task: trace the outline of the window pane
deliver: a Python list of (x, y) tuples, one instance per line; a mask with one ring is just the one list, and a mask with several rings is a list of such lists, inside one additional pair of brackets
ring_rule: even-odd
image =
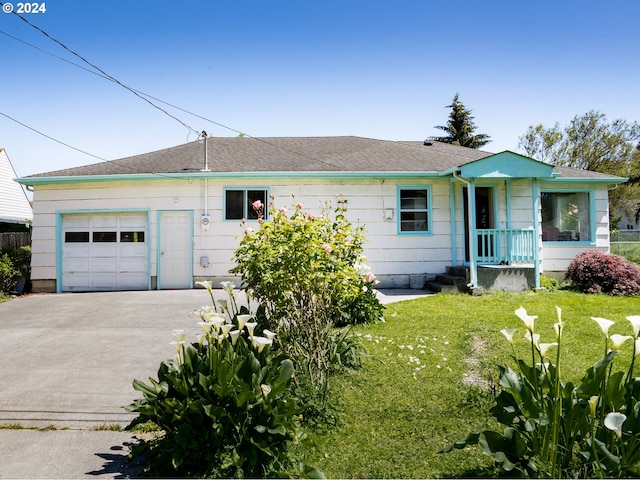
[(417, 209), (422, 210), (426, 210), (428, 207), (427, 201), (428, 197), (427, 190), (400, 190), (400, 208), (403, 210), (415, 210)]
[(89, 232), (65, 232), (65, 243), (85, 243), (89, 242)]
[(226, 190), (225, 213), (225, 219), (230, 220), (239, 220), (243, 218), (244, 214), (244, 209), (243, 205), (244, 199), (244, 190)]
[(541, 192), (543, 241), (590, 241), (591, 227), (589, 196), (588, 192)]
[(261, 214), (264, 219), (266, 219), (267, 208), (266, 205), (266, 190), (248, 190), (247, 195), (248, 203), (247, 210), (248, 208), (247, 217), (249, 219), (258, 219), (258, 213), (253, 207), (253, 203), (259, 199), (263, 206)]
[(93, 243), (111, 243), (117, 241), (117, 232), (93, 232)]
[(419, 232), (423, 232), (427, 231), (428, 225), (428, 216), (427, 212), (401, 212), (401, 231), (406, 232), (414, 231)]
[(137, 231), (135, 232), (120, 232), (120, 242), (131, 243), (141, 243), (145, 241), (145, 231)]

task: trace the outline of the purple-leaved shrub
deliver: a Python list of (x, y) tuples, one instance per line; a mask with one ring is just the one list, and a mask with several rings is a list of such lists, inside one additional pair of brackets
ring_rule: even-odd
[(595, 249), (585, 251), (577, 255), (569, 265), (565, 278), (568, 279), (584, 293), (603, 293), (611, 295), (640, 295), (640, 267), (621, 256), (607, 253)]

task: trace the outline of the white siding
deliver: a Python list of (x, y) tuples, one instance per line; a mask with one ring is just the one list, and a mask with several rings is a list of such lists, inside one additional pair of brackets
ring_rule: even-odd
[[(201, 228), (200, 220), (205, 211), (204, 180), (161, 180), (52, 185), (35, 186), (32, 274), (33, 281), (51, 282), (56, 279), (56, 262), (61, 256), (56, 250), (56, 212), (103, 210), (124, 211), (134, 209), (149, 209), (150, 276), (157, 277), (157, 220), (159, 211), (193, 211), (194, 225), (193, 274), (196, 280), (207, 278), (216, 281), (228, 278), (228, 270), (233, 267), (232, 256), (239, 243), (240, 221), (224, 221), (223, 198), (225, 188), (266, 188), (275, 198), (276, 207), (291, 208), (294, 202), (301, 202), (306, 210), (317, 215), (327, 201), (335, 205), (337, 196), (342, 195), (348, 202), (348, 218), (355, 224), (365, 225), (366, 235), (365, 254), (374, 272), (386, 285), (406, 286), (410, 274), (436, 275), (453, 263), (450, 217), (450, 179), (407, 179), (397, 180), (351, 179), (338, 180), (267, 178), (263, 180), (208, 179), (207, 202), (211, 225), (206, 232)], [(544, 271), (565, 270), (572, 258), (582, 250), (595, 247), (609, 250), (607, 187), (603, 186), (552, 183), (553, 188), (591, 188), (595, 193), (596, 237), (593, 244), (546, 245), (540, 242)], [(397, 190), (399, 186), (430, 185), (432, 231), (430, 235), (398, 235), (398, 209)], [(506, 211), (506, 187), (502, 180), (477, 184), (496, 187), (497, 210), (496, 228), (505, 228), (510, 217), (512, 228), (529, 228), (533, 226), (531, 180), (513, 180), (509, 186), (511, 214)], [(459, 266), (464, 260), (464, 235), (462, 208), (462, 183), (455, 183), (456, 262)], [(207, 256), (209, 261), (207, 268), (200, 265), (200, 256)], [(385, 219), (385, 209), (393, 209), (393, 220)]]
[(0, 221), (11, 223), (25, 223), (33, 218), (31, 206), (22, 186), (14, 181), (16, 177), (15, 171), (7, 155), (5, 150), (0, 148)]
[[(192, 210), (194, 214), (194, 236), (193, 269), (195, 278), (224, 278), (233, 266), (232, 256), (239, 243), (240, 221), (224, 221), (223, 202), (224, 189), (229, 187), (252, 188), (267, 188), (270, 194), (275, 196), (275, 206), (291, 208), (294, 202), (302, 202), (305, 210), (318, 215), (327, 201), (336, 206), (337, 196), (342, 195), (348, 202), (348, 217), (354, 224), (365, 225), (367, 242), (364, 249), (369, 264), (380, 279), (392, 275), (406, 275), (416, 273), (441, 273), (451, 262), (451, 239), (448, 180), (429, 182), (414, 180), (390, 181), (364, 180), (337, 181), (329, 185), (323, 180), (304, 180), (272, 179), (268, 181), (244, 180), (208, 180), (207, 205), (212, 224), (206, 232), (200, 227), (200, 219), (204, 211), (204, 180), (162, 180), (150, 182), (125, 182), (36, 186), (34, 194), (36, 217), (34, 224), (32, 275), (34, 280), (52, 280), (56, 278), (56, 260), (61, 257), (56, 251), (56, 212), (77, 212), (99, 210), (125, 211), (129, 209), (149, 209), (150, 275), (157, 276), (157, 211)], [(432, 203), (432, 235), (397, 235), (397, 185), (431, 185)], [(384, 210), (390, 208), (395, 211), (391, 221), (384, 218)], [(201, 267), (200, 256), (209, 257), (209, 267)]]

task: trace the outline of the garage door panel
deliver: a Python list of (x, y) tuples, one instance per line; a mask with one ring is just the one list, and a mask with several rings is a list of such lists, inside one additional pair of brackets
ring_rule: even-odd
[(63, 247), (63, 256), (66, 258), (85, 258), (89, 257), (90, 249), (88, 242), (87, 244), (66, 244)]
[(118, 258), (118, 248), (117, 244), (97, 244), (93, 243), (91, 250), (92, 250), (91, 255), (94, 258), (106, 257), (111, 258)]
[(118, 272), (117, 263), (110, 259), (97, 259), (93, 258), (90, 263), (92, 273), (100, 274), (108, 272), (110, 273), (114, 273)]
[(82, 228), (89, 228), (91, 220), (91, 217), (82, 215), (69, 215), (64, 217), (63, 218), (63, 226), (65, 229)]
[(147, 221), (147, 214), (124, 214), (66, 215), (62, 217), (63, 234), (62, 257), (62, 291), (87, 291), (96, 290), (100, 291), (126, 289), (147, 289), (149, 276)]
[(97, 215), (92, 217), (92, 226), (97, 229), (101, 228), (105, 228), (109, 227), (114, 229), (117, 228), (119, 216), (113, 215)]
[(120, 244), (120, 257), (138, 257), (145, 256), (147, 251), (147, 244), (137, 243), (135, 244)]

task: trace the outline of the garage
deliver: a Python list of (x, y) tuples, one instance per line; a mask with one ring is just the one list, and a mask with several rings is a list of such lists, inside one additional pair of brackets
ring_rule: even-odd
[(61, 237), (62, 251), (61, 273), (62, 291), (144, 290), (149, 288), (149, 273), (148, 214), (137, 212), (127, 213), (72, 214), (62, 215), (62, 233)]

